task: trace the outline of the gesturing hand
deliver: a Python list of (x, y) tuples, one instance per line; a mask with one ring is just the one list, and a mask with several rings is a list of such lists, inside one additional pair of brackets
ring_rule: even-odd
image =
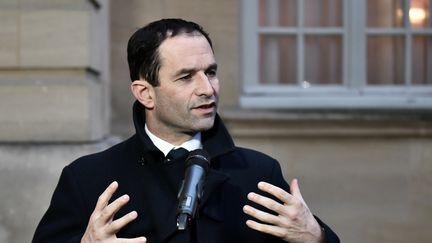
[(259, 189), (272, 195), (279, 199), (283, 204), (271, 199), (252, 192), (248, 194), (248, 199), (269, 209), (277, 214), (277, 215), (270, 214), (254, 208), (248, 205), (244, 206), (243, 211), (247, 214), (261, 221), (261, 223), (251, 220), (246, 221), (247, 226), (255, 230), (273, 235), (291, 242), (323, 242), (323, 234), (319, 225), (306, 204), (300, 192), (300, 191), (297, 179), (291, 181), (291, 194), (278, 187), (265, 182), (258, 183), (258, 187)]
[(122, 239), (116, 237), (116, 233), (122, 228), (137, 217), (137, 212), (133, 211), (116, 220), (113, 220), (114, 214), (130, 200), (128, 194), (118, 198), (110, 204), (108, 203), (113, 194), (118, 189), (118, 183), (113, 181), (99, 197), (95, 208), (92, 214), (91, 214), (87, 228), (81, 240), (81, 243), (108, 242), (146, 243), (146, 237), (141, 237), (130, 239)]

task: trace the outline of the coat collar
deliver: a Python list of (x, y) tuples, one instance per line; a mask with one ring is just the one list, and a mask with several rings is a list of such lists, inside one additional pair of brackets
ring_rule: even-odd
[[(202, 139), (203, 149), (209, 153), (211, 162), (216, 161), (217, 157), (234, 151), (235, 147), (234, 143), (219, 115), (216, 115), (214, 126), (210, 129), (208, 131), (202, 132)], [(163, 155), (152, 142), (145, 131), (144, 127), (145, 123), (145, 116), (144, 107), (136, 100), (133, 106), (133, 119), (135, 127), (138, 144), (137, 145), (137, 149), (141, 157), (138, 162), (142, 165), (145, 165), (154, 161), (160, 161)], [(211, 167), (204, 186), (204, 193), (200, 205), (200, 210), (205, 216), (217, 221), (222, 221), (223, 218), (220, 205), (213, 203), (207, 203), (219, 186), (229, 180), (229, 176)], [(168, 223), (165, 222), (156, 226), (161, 228), (161, 233), (160, 237), (162, 242), (173, 235), (177, 231), (176, 224)], [(168, 218), (171, 215), (176, 215), (176, 206), (166, 211)]]
[[(203, 149), (207, 151), (210, 155), (211, 160), (212, 160), (219, 156), (233, 151), (235, 146), (233, 141), (222, 121), (218, 114), (217, 114), (215, 119), (214, 126), (210, 129), (206, 131), (202, 132), (202, 139)], [(152, 142), (145, 131), (144, 127), (145, 125), (145, 116), (144, 107), (136, 100), (133, 106), (133, 118), (135, 129), (139, 139), (140, 144), (139, 149), (142, 155), (147, 158), (152, 159), (156, 155), (160, 156), (161, 152), (157, 148)]]

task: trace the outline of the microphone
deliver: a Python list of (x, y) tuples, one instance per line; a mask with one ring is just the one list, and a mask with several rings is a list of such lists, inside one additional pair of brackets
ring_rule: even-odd
[(194, 219), (198, 203), (202, 196), (203, 191), (202, 190), (203, 184), (210, 166), (209, 154), (205, 150), (201, 149), (191, 151), (186, 160), (185, 179), (184, 179), (178, 195), (177, 220), (177, 230), (185, 230), (189, 223)]

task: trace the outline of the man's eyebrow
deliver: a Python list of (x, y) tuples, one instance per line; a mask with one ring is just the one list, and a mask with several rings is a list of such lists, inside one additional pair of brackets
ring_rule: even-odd
[(183, 68), (181, 69), (176, 72), (175, 72), (173, 76), (175, 77), (179, 76), (183, 74), (188, 74), (192, 72), (194, 72), (197, 70), (193, 68)]
[(210, 65), (204, 70), (217, 70), (218, 66), (217, 63), (214, 63)]
[[(174, 77), (179, 76), (183, 74), (187, 74), (192, 73), (197, 71), (199, 69), (193, 68), (183, 68), (174, 73)], [(210, 70), (217, 70), (217, 66), (218, 67), (217, 63), (213, 63), (211, 64), (205, 68), (204, 69), (205, 71)]]

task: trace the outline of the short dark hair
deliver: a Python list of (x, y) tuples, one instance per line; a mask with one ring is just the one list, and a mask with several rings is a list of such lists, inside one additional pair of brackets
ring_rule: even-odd
[(127, 53), (128, 64), (129, 64), (130, 77), (132, 81), (143, 78), (149, 82), (153, 86), (158, 86), (159, 82), (158, 73), (161, 66), (160, 60), (159, 47), (165, 39), (181, 34), (200, 34), (205, 37), (213, 50), (211, 39), (201, 26), (193, 22), (180, 19), (163, 19), (152, 22), (136, 31), (130, 38), (128, 42)]

